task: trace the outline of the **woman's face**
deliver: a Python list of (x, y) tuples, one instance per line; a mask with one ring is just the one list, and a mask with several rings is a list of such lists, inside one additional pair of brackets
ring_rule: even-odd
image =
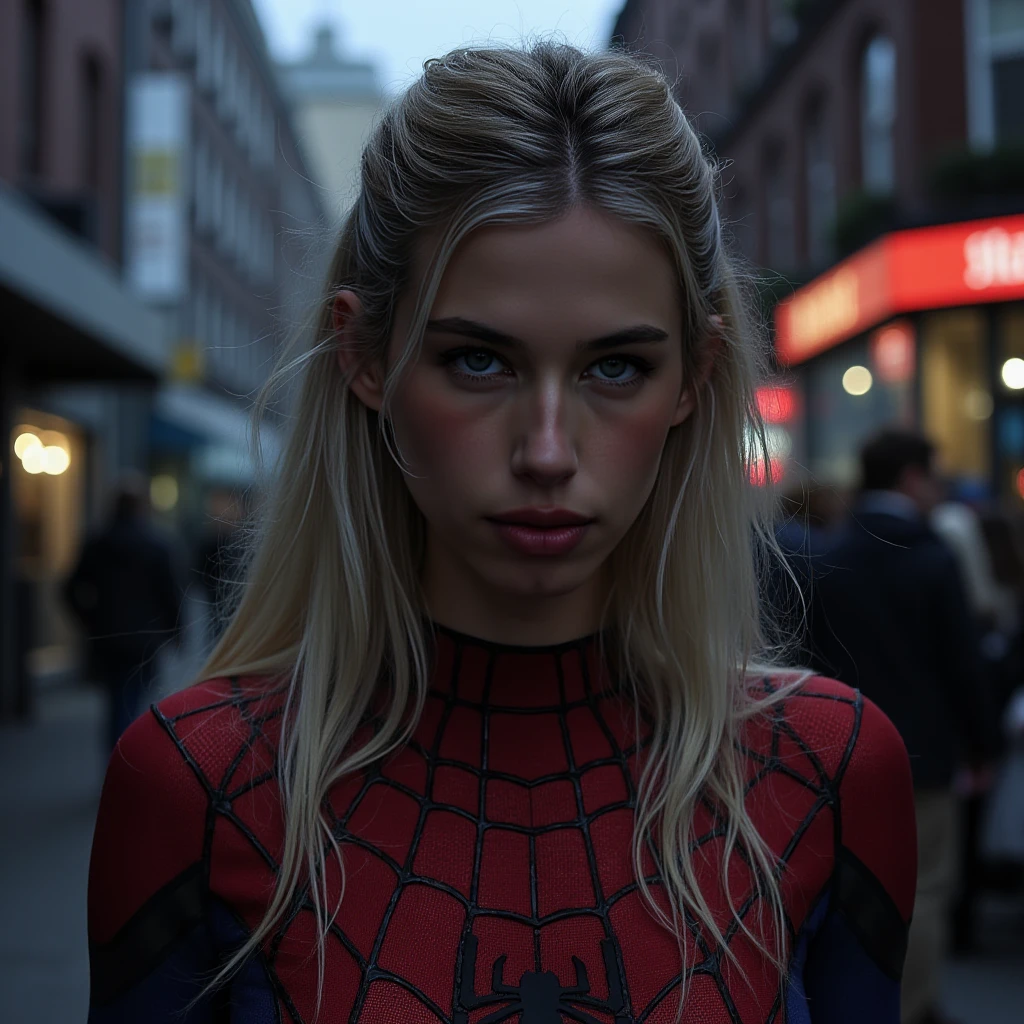
[[(688, 416), (693, 402), (683, 374), (680, 298), (674, 264), (652, 234), (591, 209), (577, 208), (560, 220), (536, 226), (496, 226), (476, 230), (461, 243), (445, 271), (418, 357), (402, 377), (391, 412), (397, 443), (407, 462), (407, 485), (427, 524), (427, 554), (423, 583), (433, 614), (458, 628), (483, 629), (478, 611), (487, 605), (517, 619), (558, 616), (560, 607), (574, 607), (583, 629), (606, 591), (600, 569), (638, 516), (653, 488), (668, 431)], [(402, 352), (412, 312), (411, 295), (397, 309), (391, 360)], [(455, 623), (450, 610), (464, 606), (466, 613)]]

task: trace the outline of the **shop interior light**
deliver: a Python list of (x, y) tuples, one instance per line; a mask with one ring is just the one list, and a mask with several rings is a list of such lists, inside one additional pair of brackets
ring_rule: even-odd
[(979, 388), (972, 388), (966, 394), (964, 400), (964, 408), (967, 416), (972, 420), (983, 421), (991, 417), (994, 406), (992, 395), (986, 390)]
[(25, 471), (33, 476), (45, 472), (45, 448), (41, 444), (29, 446), (22, 457), (22, 465)]
[(41, 447), (42, 443), (37, 433), (35, 433), (33, 428), (22, 427), (15, 441), (14, 448), (16, 456), (20, 459), (24, 459), (25, 454), (30, 448), (38, 446)]
[(863, 366), (857, 365), (848, 368), (842, 377), (842, 385), (845, 391), (851, 395), (859, 397), (868, 393), (872, 387), (873, 381), (872, 375), (869, 369)]
[(70, 464), (70, 456), (65, 448), (55, 445), (50, 445), (42, 449), (42, 461), (44, 472), (53, 476), (58, 476), (66, 472)]
[(16, 455), (20, 458), (26, 472), (33, 475), (44, 473), (55, 476), (63, 474), (70, 466), (70, 447), (68, 439), (64, 434), (56, 431), (38, 431), (35, 427), (23, 426), (18, 428), (18, 434), (14, 447)]
[(1016, 488), (1019, 496), (1024, 497), (1024, 467), (1016, 473)]
[(1024, 359), (1014, 357), (1005, 361), (1002, 367), (1001, 374), (1002, 379), (1007, 388), (1014, 390), (1019, 390), (1024, 389)]

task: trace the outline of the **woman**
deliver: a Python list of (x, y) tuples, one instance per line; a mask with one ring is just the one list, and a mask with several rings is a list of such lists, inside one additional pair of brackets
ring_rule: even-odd
[(94, 1024), (111, 1021), (672, 1021), (898, 1021), (898, 982), (915, 877), (912, 805), (906, 752), (878, 709), (837, 683), (752, 670), (760, 641), (756, 565), (770, 539), (770, 506), (749, 481), (755, 439), (764, 440), (753, 397), (755, 346), (721, 237), (713, 171), (663, 78), (628, 55), (545, 44), (523, 50), (461, 49), (433, 62), (383, 118), (363, 153), (361, 191), (343, 229), (310, 350), (278, 375), (304, 374), (291, 438), (236, 612), (197, 685), (161, 703), (125, 736), (109, 767), (93, 852), (90, 892)]

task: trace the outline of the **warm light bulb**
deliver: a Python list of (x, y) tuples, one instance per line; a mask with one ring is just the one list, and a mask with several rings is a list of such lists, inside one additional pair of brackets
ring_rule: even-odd
[(845, 391), (853, 396), (862, 396), (871, 390), (873, 379), (870, 370), (863, 366), (855, 365), (847, 369), (842, 378), (842, 384)]

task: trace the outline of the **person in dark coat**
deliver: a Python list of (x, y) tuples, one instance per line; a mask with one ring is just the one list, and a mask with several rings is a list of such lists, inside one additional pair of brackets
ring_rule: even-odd
[(168, 642), (180, 644), (183, 592), (171, 544), (149, 522), (149, 502), (144, 479), (126, 478), (116, 492), (112, 515), (106, 526), (84, 542), (76, 567), (64, 586), (64, 598), (86, 631), (89, 673), (106, 687), (109, 697), (107, 740), (110, 751), (140, 710), (141, 700), (155, 683), (158, 653)]
[(816, 562), (812, 592), (810, 633), (814, 667), (860, 689), (890, 717), (907, 746), (913, 768), (919, 847), (918, 891), (903, 982), (903, 1020), (908, 1024), (943, 1021), (937, 1005), (939, 973), (947, 945), (947, 921), (956, 872), (957, 808), (953, 790), (954, 773), (963, 762), (980, 768), (989, 754), (978, 638), (955, 556), (928, 523), (928, 516), (942, 497), (942, 485), (933, 470), (934, 447), (925, 437), (904, 430), (887, 430), (868, 443), (861, 452), (862, 489), (848, 520)]

